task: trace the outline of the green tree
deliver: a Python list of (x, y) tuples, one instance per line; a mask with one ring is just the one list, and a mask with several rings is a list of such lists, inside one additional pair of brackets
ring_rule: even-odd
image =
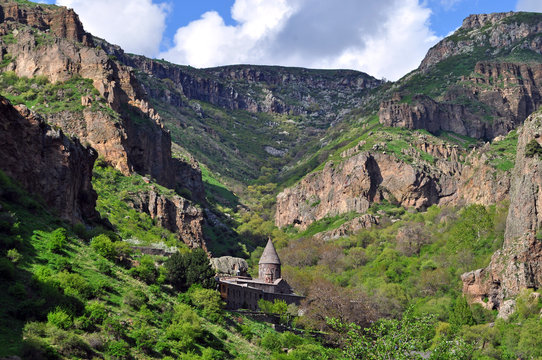
[(463, 295), (459, 295), (452, 304), (450, 312), (449, 321), (453, 331), (458, 330), (461, 326), (466, 325), (474, 325), (475, 323), (470, 307), (466, 299)]
[(207, 255), (203, 249), (198, 248), (184, 254), (178, 253), (173, 255), (165, 262), (165, 266), (167, 273), (167, 280), (178, 290), (184, 291), (194, 284), (199, 284), (205, 288), (215, 288), (214, 273), (212, 269)]
[(344, 343), (343, 354), (346, 359), (399, 360), (422, 359), (421, 353), (428, 347), (429, 342), (434, 332), (434, 326), (435, 322), (434, 317), (430, 315), (418, 317), (413, 316), (411, 307), (405, 312), (400, 320), (396, 319), (382, 319), (365, 329), (360, 326), (353, 323), (348, 324), (344, 323), (337, 319), (330, 319), (329, 324), (337, 331), (343, 335), (342, 339)]

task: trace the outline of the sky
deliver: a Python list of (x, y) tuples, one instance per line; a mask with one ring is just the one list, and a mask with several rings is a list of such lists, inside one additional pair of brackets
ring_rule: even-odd
[(208, 67), (233, 64), (256, 64), (360, 70), (378, 78), (395, 80), (417, 67), (430, 47), (459, 27), (468, 14), (510, 11), (542, 11), (542, 0), (273, 0), (39, 0), (48, 3), (54, 3), (72, 8), (77, 12), (87, 31), (121, 47), (127, 52), (145, 55), (152, 58), (164, 59), (174, 63), (199, 67)]

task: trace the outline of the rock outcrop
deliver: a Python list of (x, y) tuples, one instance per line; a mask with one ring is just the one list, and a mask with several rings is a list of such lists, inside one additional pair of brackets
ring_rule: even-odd
[(72, 223), (97, 220), (98, 216), (95, 207), (97, 196), (92, 187), (91, 181), (93, 165), (97, 155), (93, 148), (83, 147), (77, 139), (65, 136), (63, 132), (50, 126), (38, 115), (32, 112), (24, 106), (13, 107), (6, 98), (0, 97), (0, 169), (18, 182), (28, 191), (41, 197), (45, 203), (60, 215), (64, 219)]
[[(380, 202), (384, 199), (397, 205), (422, 210), (434, 204), (455, 206), (473, 204), (491, 205), (507, 199), (510, 186), (510, 178), (508, 173), (500, 171), (497, 178), (497, 170), (487, 164), (486, 148), (472, 150), (469, 155), (457, 147), (443, 142), (435, 142), (424, 135), (420, 135), (412, 142), (411, 147), (402, 150), (402, 154), (410, 158), (410, 162), (399, 160), (396, 155), (386, 154), (383, 145), (376, 144), (375, 148), (380, 150), (363, 151), (364, 142), (342, 153), (344, 159), (340, 164), (327, 163), (323, 170), (309, 174), (296, 185), (286, 189), (277, 196), (276, 225), (282, 227), (293, 224), (303, 229), (315, 221), (327, 217), (353, 212), (365, 213), (371, 204)], [(424, 153), (434, 158), (434, 162), (428, 162), (420, 156)]]
[(542, 141), (542, 115), (538, 112), (529, 117), (519, 132), (516, 161), (512, 176), (509, 213), (506, 222), (506, 228), (503, 248), (494, 254), (488, 267), (467, 273), (462, 276), (463, 284), (463, 292), (469, 296), (473, 302), (478, 302), (491, 309), (500, 307), (504, 300), (515, 296), (524, 288), (538, 288), (542, 286), (542, 243), (539, 232), (542, 224), (542, 160), (538, 154), (529, 157), (526, 152), (527, 144), (535, 140), (539, 145)]
[[(197, 69), (149, 59), (144, 57), (124, 54), (118, 49), (108, 47), (108, 51), (121, 59), (125, 63), (156, 78), (171, 80), (187, 100), (200, 100), (231, 110), (246, 110), (250, 112), (263, 112), (285, 114), (298, 114), (315, 113), (327, 117), (331, 114), (337, 115), (341, 108), (352, 108), (360, 104), (360, 92), (379, 86), (381, 81), (361, 72), (346, 70), (316, 70), (270, 66), (238, 65), (204, 69)], [(147, 91), (155, 98), (162, 98), (174, 106), (181, 106), (184, 102), (177, 97), (165, 96), (162, 89), (148, 88)]]
[(93, 46), (92, 36), (85, 31), (77, 15), (72, 9), (68, 9), (64, 7), (49, 6), (44, 4), (40, 5), (29, 6), (8, 0), (0, 0), (0, 22), (6, 22), (10, 21), (30, 26), (38, 29), (42, 31), (50, 30), (55, 36), (82, 43), (88, 46)]
[[(412, 129), (425, 129), (433, 133), (448, 131), (480, 139), (488, 140), (507, 133), (521, 124), (527, 116), (538, 109), (542, 103), (542, 64), (538, 61), (531, 61), (530, 57), (542, 56), (542, 15), (533, 13), (515, 13), (511, 12), (483, 15), (472, 15), (465, 19), (462, 27), (430, 49), (427, 55), (417, 70), (400, 81), (397, 87), (400, 94), (395, 94), (389, 99), (381, 102), (379, 114), (381, 123), (386, 126), (406, 127)], [(421, 87), (426, 89), (423, 94), (414, 93)], [(449, 59), (455, 56), (456, 64)], [(435, 86), (436, 90), (427, 90)]]
[(542, 103), (542, 64), (524, 64), (489, 62), (478, 62), (475, 67), (473, 75), (464, 78), (460, 88), (450, 89), (445, 95), (443, 101), (438, 102), (425, 95), (415, 95), (410, 103), (402, 102), (401, 97), (397, 95), (392, 99), (381, 103), (379, 114), (381, 123), (386, 126), (401, 127), (412, 129), (425, 129), (431, 132), (448, 131), (480, 139), (491, 139), (499, 135), (504, 135), (521, 124), (528, 115), (539, 108)]
[[(156, 111), (149, 105), (146, 93), (131, 69), (112, 58), (101, 47), (94, 47), (92, 39), (84, 30), (75, 13), (62, 7), (50, 6), (24, 6), (9, 2), (1, 6), (5, 15), (0, 25), (0, 34), (13, 36), (13, 42), (0, 42), (0, 52), (4, 58), (8, 53), (12, 59), (3, 70), (13, 71), (19, 76), (33, 77), (39, 75), (46, 76), (51, 82), (66, 81), (75, 76), (91, 79), (100, 96), (105, 98), (110, 108), (121, 115), (117, 117), (105, 109), (98, 111), (87, 109), (81, 112), (51, 114), (47, 120), (93, 146), (105, 160), (126, 175), (135, 172), (153, 177), (161, 184), (170, 188), (183, 187), (190, 189), (193, 201), (205, 201), (200, 169), (171, 158), (171, 141), (169, 133), (165, 130)], [(82, 99), (82, 103), (89, 103), (90, 99)], [(189, 173), (178, 173), (183, 170)], [(190, 179), (186, 184), (181, 182)]]
[(177, 234), (180, 240), (192, 248), (200, 247), (207, 251), (207, 247), (203, 237), (203, 212), (191, 202), (179, 196), (165, 196), (161, 194), (155, 189), (151, 189), (147, 192), (138, 193), (130, 199), (132, 206), (137, 210), (149, 214), (156, 222), (160, 226)]
[(451, 36), (443, 40), (430, 49), (420, 65), (420, 70), (425, 72), (438, 63), (450, 57), (470, 52), (477, 47), (482, 48), (488, 45), (492, 47), (504, 48), (520, 41), (521, 48), (535, 51), (542, 55), (542, 38), (535, 36), (542, 31), (542, 17), (538, 17), (535, 21), (522, 21), (521, 17), (527, 14), (525, 13), (505, 12), (507, 13), (477, 14), (471, 15), (464, 19), (462, 26)]
[(217, 274), (236, 276), (247, 276), (248, 268), (249, 268), (247, 263), (245, 259), (229, 256), (222, 256), (224, 257), (213, 258), (212, 257), (210, 261), (213, 268)]
[(335, 166), (332, 162), (327, 163), (323, 170), (308, 175), (300, 181), (298, 185), (286, 189), (277, 196), (276, 225), (282, 227), (291, 224), (295, 224), (304, 229), (314, 221), (330, 216), (352, 212), (365, 213), (371, 204), (386, 199), (406, 207), (413, 207), (417, 209), (423, 209), (438, 202), (439, 198), (440, 186), (436, 178), (412, 165), (398, 160), (395, 156), (379, 153), (362, 152)]

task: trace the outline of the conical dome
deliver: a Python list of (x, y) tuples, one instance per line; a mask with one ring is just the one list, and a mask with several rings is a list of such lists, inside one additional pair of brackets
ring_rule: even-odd
[(269, 239), (260, 259), (259, 264), (276, 264), (280, 265), (281, 263), (277, 253), (271, 239)]

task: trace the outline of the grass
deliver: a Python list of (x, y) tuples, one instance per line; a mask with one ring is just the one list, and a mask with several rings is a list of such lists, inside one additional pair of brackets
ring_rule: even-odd
[(156, 223), (149, 215), (143, 212), (139, 212), (129, 205), (129, 202), (136, 198), (138, 194), (147, 192), (152, 189), (160, 194), (172, 197), (176, 195), (174, 191), (163, 187), (155, 183), (147, 183), (141, 175), (135, 174), (128, 176), (124, 176), (118, 171), (106, 165), (102, 161), (98, 160), (93, 171), (93, 186), (98, 194), (97, 209), (101, 216), (108, 219), (113, 225), (121, 237), (125, 239), (135, 239), (147, 244), (163, 242), (170, 246), (184, 247), (175, 234), (170, 231), (160, 227)]
[(512, 130), (503, 140), (498, 141), (494, 141), (490, 144), (489, 151), (486, 153), (489, 157), (489, 164), (495, 168), (501, 171), (508, 171), (512, 170), (515, 164), (517, 141), (518, 143), (518, 134), (516, 130)]
[[(220, 312), (220, 318), (212, 321), (203, 316), (205, 308), (202, 304), (192, 304), (189, 293), (179, 296), (160, 280), (151, 284), (144, 283), (134, 276), (133, 262), (117, 259), (111, 262), (98, 254), (88, 242), (89, 237), (104, 231), (77, 226), (73, 228), (57, 218), (0, 171), (0, 277), (5, 291), (0, 292), (0, 357), (17, 355), (26, 358), (43, 358), (45, 353), (53, 354), (55, 358), (125, 358), (140, 359), (189, 356), (193, 359), (226, 358), (256, 359), (269, 358), (275, 349), (268, 349), (258, 345), (264, 336), (282, 337), (269, 326), (252, 320), (242, 315)], [(322, 347), (311, 339), (296, 336), (292, 349), (304, 343)], [(7, 250), (16, 248), (20, 255), (14, 264), (6, 256)], [(53, 250), (48, 244), (59, 236), (61, 245)], [(164, 259), (158, 256), (152, 258), (151, 264), (160, 264)], [(167, 336), (180, 336), (178, 341), (169, 341)], [(124, 348), (127, 355), (115, 355)], [(283, 338), (292, 339), (293, 334)], [(139, 259), (136, 253), (132, 259)], [(181, 319), (175, 326), (177, 317)]]
[(81, 112), (86, 108), (81, 103), (82, 96), (90, 96), (93, 100), (90, 109), (93, 111), (106, 111), (118, 119), (118, 114), (108, 107), (106, 101), (99, 94), (97, 90), (93, 87), (92, 80), (83, 78), (76, 76), (65, 82), (52, 83), (44, 76), (37, 76), (32, 78), (18, 77), (14, 72), (8, 71), (0, 74), (0, 86), (2, 89), (2, 94), (11, 101), (14, 105), (23, 104), (33, 110), (42, 114), (52, 114), (64, 111)]

